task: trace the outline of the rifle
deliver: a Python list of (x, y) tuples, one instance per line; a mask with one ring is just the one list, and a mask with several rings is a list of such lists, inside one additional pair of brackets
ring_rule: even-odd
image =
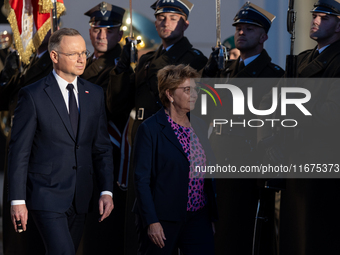
[(287, 14), (287, 30), (291, 35), (291, 37), (290, 54), (286, 56), (286, 77), (289, 78), (293, 78), (297, 77), (297, 57), (294, 53), (295, 32), (296, 13), (294, 10), (294, 0), (289, 0), (289, 4)]
[[(282, 190), (286, 188), (286, 183), (285, 179), (279, 178), (272, 179), (266, 180), (264, 186), (265, 190), (261, 190), (260, 194), (260, 198), (258, 201), (258, 206), (256, 215), (255, 220), (254, 232), (253, 237), (253, 244), (252, 255), (256, 255), (260, 254), (260, 246), (262, 223), (268, 220), (265, 214), (264, 209), (266, 201), (265, 197), (261, 198), (261, 194), (265, 194), (266, 190), (272, 190), (277, 192)], [(271, 150), (277, 152), (272, 154), (281, 155), (283, 156), (278, 161), (274, 160), (269, 163), (274, 164), (281, 164), (287, 162), (287, 146), (288, 142), (292, 136), (292, 133), (283, 128), (276, 124), (273, 129), (272, 135), (261, 140), (258, 146), (263, 150), (266, 148), (271, 148)], [(287, 16), (287, 30), (291, 35), (290, 54), (286, 56), (286, 69), (285, 78), (293, 78), (297, 77), (297, 57), (294, 53), (295, 31), (296, 13), (294, 10), (294, 0), (289, 0)], [(276, 111), (273, 117), (273, 119), (276, 119)], [(282, 84), (281, 82), (278, 87), (281, 88)], [(279, 109), (277, 111), (280, 111), (280, 107)]]
[(136, 40), (134, 37), (133, 29), (132, 18), (132, 0), (129, 0), (130, 20), (130, 35), (128, 39), (131, 41), (131, 48), (130, 63), (135, 64), (137, 63), (138, 59), (138, 54), (136, 46), (141, 42), (140, 40)]
[(221, 0), (216, 0), (216, 36), (217, 40), (216, 41), (216, 46), (212, 49), (215, 50), (219, 49), (218, 60), (218, 68), (219, 70), (223, 70), (225, 67), (225, 63), (227, 59), (227, 52), (226, 47), (221, 44), (221, 27), (220, 12), (220, 8)]

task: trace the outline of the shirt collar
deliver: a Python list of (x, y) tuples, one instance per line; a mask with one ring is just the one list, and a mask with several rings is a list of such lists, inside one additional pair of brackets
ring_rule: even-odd
[(316, 49), (320, 52), (318, 53), (321, 53), (331, 44), (327, 45), (321, 48), (322, 49)]
[(244, 60), (241, 58), (240, 57), (240, 62), (243, 61), (244, 61), (244, 65), (247, 66), (249, 64), (259, 56), (261, 54), (256, 54), (258, 55), (255, 55), (251, 57), (247, 58)]
[[(60, 88), (65, 89), (66, 89), (67, 85), (70, 84), (70, 83), (65, 80), (58, 75), (55, 71), (54, 68), (52, 72), (54, 76), (55, 77)], [(77, 94), (78, 92), (77, 79), (77, 75), (72, 83), (71, 81), (71, 83), (74, 85), (74, 90), (75, 90)]]
[(165, 49), (166, 51), (170, 51), (168, 50), (175, 44), (171, 45), (166, 48), (163, 47), (162, 49)]

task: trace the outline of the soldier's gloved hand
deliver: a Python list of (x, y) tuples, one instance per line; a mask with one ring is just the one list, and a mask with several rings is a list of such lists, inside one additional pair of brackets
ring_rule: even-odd
[(219, 48), (215, 49), (214, 47), (212, 52), (205, 67), (204, 68), (203, 75), (207, 77), (215, 77), (218, 71), (218, 62)]
[[(136, 45), (137, 44), (141, 42), (140, 40), (134, 40), (128, 37), (126, 37), (125, 40), (126, 42), (124, 46), (123, 47), (121, 55), (119, 60), (115, 69), (116, 70), (116, 74), (120, 74), (121, 73), (129, 70), (131, 62), (131, 53), (132, 45), (133, 41)], [(135, 52), (134, 53), (135, 56), (138, 56), (138, 52), (137, 47), (134, 47)]]
[(263, 158), (263, 163), (268, 164), (275, 165), (279, 165), (284, 164), (285, 156), (285, 151), (283, 146), (278, 144), (273, 144), (273, 145), (265, 149), (264, 160)]
[(12, 51), (7, 57), (5, 61), (4, 67), (1, 73), (0, 80), (1, 84), (2, 83), (8, 82), (18, 69), (18, 66), (19, 58), (16, 51)]

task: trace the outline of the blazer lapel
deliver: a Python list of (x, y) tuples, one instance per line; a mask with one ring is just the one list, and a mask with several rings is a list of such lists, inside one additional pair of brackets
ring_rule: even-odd
[(187, 157), (187, 156), (184, 151), (173, 130), (167, 119), (163, 108), (156, 114), (157, 118), (157, 122), (162, 126), (162, 133), (166, 136), (168, 140), (176, 146), (178, 150), (180, 150), (185, 157), (186, 159)]
[(47, 76), (46, 83), (47, 87), (46, 85), (45, 91), (54, 105), (68, 132), (74, 141), (76, 140), (75, 136), (74, 136), (69, 117), (65, 101), (59, 87), (57, 82), (52, 72)]
[(86, 86), (83, 81), (79, 78), (77, 79), (78, 91), (78, 102), (80, 111), (80, 115), (78, 127), (78, 137), (80, 137), (81, 136), (84, 129), (85, 129), (88, 117), (89, 108), (90, 104), (89, 95), (88, 91), (86, 90)]

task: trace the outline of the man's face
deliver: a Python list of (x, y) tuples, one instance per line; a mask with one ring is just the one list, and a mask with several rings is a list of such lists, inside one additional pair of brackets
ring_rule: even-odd
[(240, 50), (241, 52), (249, 50), (254, 49), (260, 45), (262, 45), (268, 38), (268, 37), (264, 29), (258, 26), (244, 23), (244, 24), (240, 23), (242, 24), (238, 24), (234, 27), (236, 27), (235, 36), (234, 34), (236, 48)]
[[(82, 75), (86, 64), (86, 54), (82, 54), (80, 58), (79, 54), (86, 52), (86, 45), (84, 39), (79, 34), (75, 36), (63, 36), (57, 51), (52, 50), (50, 54), (52, 60), (54, 64), (57, 74), (62, 78), (69, 82), (72, 82), (76, 76)], [(80, 53), (74, 58), (67, 55), (73, 53)]]
[(155, 26), (160, 38), (163, 40), (168, 41), (175, 41), (181, 38), (189, 25), (189, 23), (182, 15), (174, 13), (161, 13), (156, 16)]
[(333, 15), (329, 15), (324, 13), (318, 13), (314, 12), (316, 13), (312, 13), (312, 18), (310, 32), (310, 38), (317, 41), (318, 42), (325, 41), (327, 46), (327, 41), (333, 36), (335, 32), (339, 32), (340, 28), (340, 19), (337, 17)]
[(108, 51), (114, 48), (121, 39), (124, 31), (120, 31), (120, 27), (106, 28), (95, 27), (91, 27), (89, 31), (89, 33), (92, 45), (93, 45), (96, 57), (98, 57)]

